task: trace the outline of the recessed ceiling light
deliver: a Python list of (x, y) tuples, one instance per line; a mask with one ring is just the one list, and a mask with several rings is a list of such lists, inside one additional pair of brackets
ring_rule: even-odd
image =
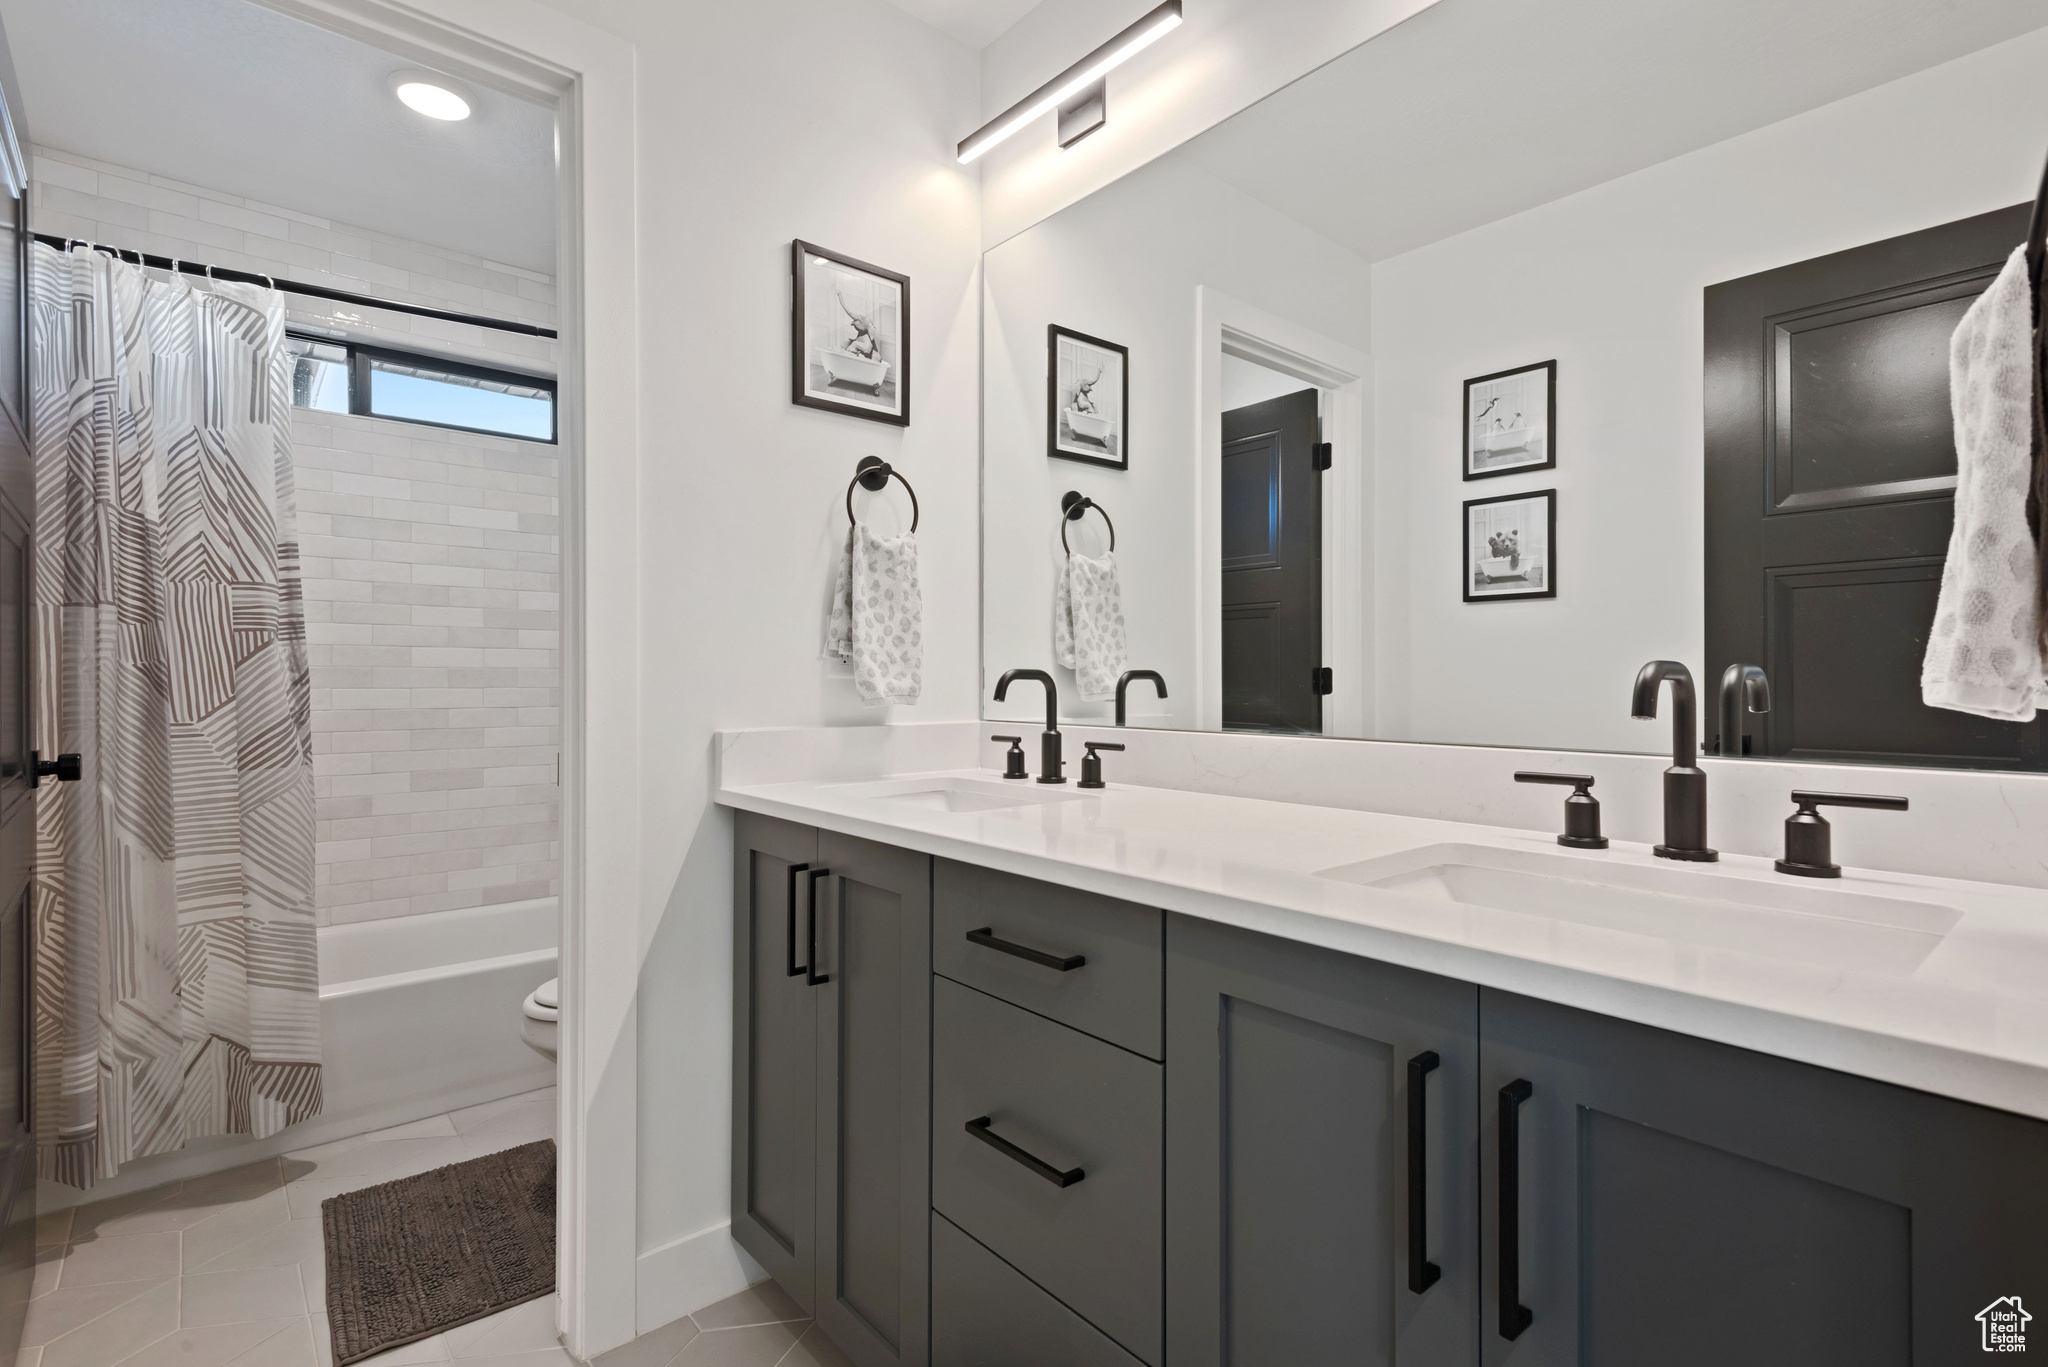
[(441, 121), (458, 121), (469, 118), (475, 105), (475, 96), (459, 83), (437, 73), (421, 70), (409, 70), (394, 74), (390, 79), (391, 88), (399, 100), (418, 113)]

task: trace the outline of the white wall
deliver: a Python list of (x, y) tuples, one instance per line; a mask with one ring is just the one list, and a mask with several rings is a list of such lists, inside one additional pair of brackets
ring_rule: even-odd
[[(1167, 156), (993, 249), (986, 256), (983, 640), (986, 680), (1017, 666), (1048, 668), (1059, 679), (1064, 716), (1109, 719), (1113, 704), (1080, 702), (1071, 671), (1052, 666), (1051, 605), (1060, 562), (1060, 495), (1071, 488), (1100, 501), (1115, 522), (1131, 667), (1159, 669), (1171, 693), (1161, 702), (1141, 688), (1131, 701), (1133, 723), (1193, 726), (1199, 628), (1196, 541), (1198, 480), (1198, 286), (1206, 287), (1363, 350), (1371, 300), (1367, 263), (1181, 159)], [(1128, 472), (1045, 456), (1047, 328), (1051, 322), (1130, 347), (1130, 432)], [(1026, 721), (1043, 717), (1043, 698), (1033, 685), (988, 708), (989, 715)], [(1074, 549), (1095, 555), (1108, 545), (1099, 520), (1092, 514), (1068, 531)]]
[(1222, 359), (1222, 409), (1226, 411), (1298, 392), (1311, 386), (1301, 379), (1257, 364), (1226, 353)]
[[(316, 802), (316, 918), (324, 925), (553, 896), (559, 892), (560, 559), (557, 446), (346, 414), (295, 410), (292, 421), (302, 577), (312, 675)], [(554, 312), (551, 276), (43, 146), (34, 153), (32, 217), (37, 231), (458, 311), (550, 326)], [(553, 372), (554, 341), (287, 294), (287, 321), (295, 328)]]
[[(1628, 719), (1625, 690), (1644, 660), (1669, 657), (1703, 669), (1702, 289), (1707, 285), (2031, 199), (2048, 123), (2048, 32), (2034, 33), (1373, 266), (1373, 350), (1378, 366), (1379, 737), (1600, 750), (1657, 750), (1665, 734)], [(1555, 357), (1558, 364), (1558, 469), (1465, 484), (1459, 474), (1461, 384), (1465, 378)], [(1557, 599), (1464, 604), (1459, 590), (1462, 500), (1553, 487), (1559, 489)], [(1530, 735), (1529, 717), (1544, 717), (1541, 737)]]
[[(635, 463), (640, 524), (640, 850), (637, 905), (593, 902), (585, 913), (603, 935), (630, 923), (640, 939), (635, 1066), (638, 1172), (592, 1174), (601, 1205), (634, 1186), (641, 1260), (638, 1319), (645, 1330), (700, 1305), (734, 1261), (728, 1236), (731, 931), (730, 821), (709, 802), (711, 735), (719, 727), (973, 718), (978, 713), (978, 206), (974, 175), (956, 165), (952, 144), (976, 123), (978, 67), (971, 52), (880, 0), (781, 0), (770, 5), (661, 0), (556, 0), (554, 7), (635, 45), (641, 433)], [(845, 670), (820, 658), (832, 566), (847, 529), (842, 501), (857, 459), (869, 453), (897, 464), (920, 496), (925, 638), (923, 702), (914, 708), (868, 709), (857, 702)], [(796, 407), (789, 402), (788, 243), (798, 236), (910, 275), (913, 421), (906, 430)], [(858, 495), (884, 528), (902, 496)], [(589, 1085), (606, 1092), (626, 1080), (601, 1074)], [(594, 770), (594, 789), (616, 779)]]
[[(1049, 115), (982, 157), (983, 242), (991, 246), (1088, 195), (1431, 4), (1430, 0), (1187, 0), (1184, 23), (1108, 77), (1108, 126), (1070, 149), (1060, 150)], [(1025, 96), (1153, 8), (1158, 0), (1044, 0), (982, 52), (981, 113), (956, 135), (955, 141)]]

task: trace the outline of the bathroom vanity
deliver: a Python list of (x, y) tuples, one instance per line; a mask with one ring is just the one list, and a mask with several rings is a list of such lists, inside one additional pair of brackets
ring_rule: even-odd
[(783, 782), (722, 787), (735, 816), (734, 1232), (859, 1364), (1581, 1363), (1934, 1363), (1975, 1359), (1981, 1310), (2000, 1296), (2048, 1295), (2048, 1036), (2034, 988), (2005, 976), (2048, 946), (2043, 892), (1854, 870), (1836, 884), (1780, 876), (1754, 856), (1678, 868), (1637, 844), (1574, 852), (1535, 832), (1120, 785), (1090, 796), (965, 771), (864, 782)]

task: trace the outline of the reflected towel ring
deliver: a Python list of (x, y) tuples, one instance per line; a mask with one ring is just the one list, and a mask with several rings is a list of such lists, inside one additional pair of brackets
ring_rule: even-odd
[(917, 530), (920, 514), (918, 500), (914, 490), (907, 480), (889, 464), (874, 456), (865, 456), (858, 462), (856, 475), (847, 487), (845, 505), (850, 524), (855, 521), (851, 500), (852, 492), (857, 485), (871, 492), (880, 492), (892, 476), (901, 483), (910, 497), (913, 509), (912, 534)]
[(1109, 550), (1112, 554), (1115, 550), (1116, 538), (1114, 526), (1106, 511), (1100, 504), (1076, 491), (1070, 490), (1062, 496), (1061, 504), (1064, 515), (1061, 522), (1061, 535), (1063, 548), (1070, 556), (1072, 552), (1067, 539), (1067, 522), (1078, 521), (1091, 508), (1100, 515), (1108, 528), (1110, 541)]

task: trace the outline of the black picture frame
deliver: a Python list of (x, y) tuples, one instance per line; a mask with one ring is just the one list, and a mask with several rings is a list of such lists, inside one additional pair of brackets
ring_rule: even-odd
[[(1524, 601), (1557, 597), (1557, 488), (1467, 500), (1462, 504), (1461, 570), (1464, 602)], [(1545, 504), (1542, 520), (1545, 541), (1541, 552), (1526, 552), (1530, 564), (1506, 567), (1510, 572), (1489, 578), (1487, 564), (1502, 557), (1475, 558), (1472, 540), (1476, 509), (1499, 504), (1532, 504), (1540, 501)], [(1518, 578), (1524, 587), (1493, 590), (1490, 585), (1510, 583)]]
[[(910, 277), (799, 239), (791, 244), (791, 400), (796, 405), (903, 427), (910, 425), (911, 382)], [(822, 302), (813, 286), (829, 275), (864, 292), (863, 313), (855, 314), (838, 288), (837, 322), (813, 308)], [(827, 337), (842, 343), (866, 338), (876, 354), (862, 356), (842, 345), (826, 345)], [(893, 320), (881, 322), (883, 308), (893, 308)], [(876, 377), (870, 393), (866, 380), (869, 375)]]
[[(1052, 323), (1048, 326), (1046, 456), (1127, 471), (1129, 466), (1129, 348)], [(1075, 344), (1077, 351), (1102, 353), (1116, 357), (1116, 394), (1111, 396), (1114, 418), (1099, 414), (1088, 415), (1103, 423), (1104, 431), (1077, 431), (1068, 425), (1070, 406), (1062, 400), (1061, 343), (1063, 339)]]
[[(1460, 463), (1464, 481), (1470, 481), (1532, 472), (1556, 468), (1556, 389), (1557, 363), (1554, 359), (1466, 379), (1463, 386)], [(1542, 458), (1488, 460), (1481, 450), (1483, 424), (1488, 420), (1489, 412), (1509, 392), (1506, 384), (1540, 372), (1545, 376), (1539, 391), (1544, 410), (1541, 428)], [(1517, 432), (1527, 432), (1527, 427), (1510, 428), (1503, 426), (1483, 436), (1512, 438)], [(1518, 447), (1508, 448), (1500, 454), (1511, 455), (1516, 448), (1527, 454), (1530, 446), (1525, 439)], [(1479, 391), (1484, 408), (1475, 414), (1475, 388)], [(1524, 393), (1524, 403), (1535, 396)]]

